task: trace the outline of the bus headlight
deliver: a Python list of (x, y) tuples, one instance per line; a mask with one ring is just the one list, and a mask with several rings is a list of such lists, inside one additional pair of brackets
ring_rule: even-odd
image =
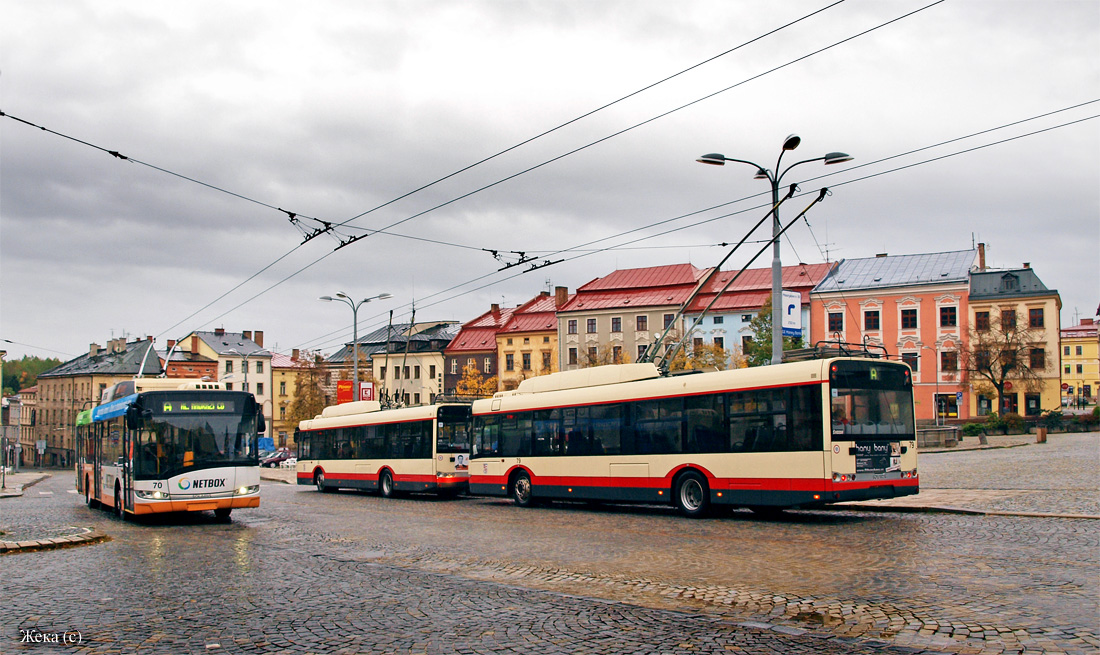
[(158, 500), (166, 500), (170, 498), (170, 494), (166, 492), (157, 490), (158, 491), (135, 490), (135, 494), (138, 498)]
[(259, 492), (259, 485), (252, 485), (250, 486), (242, 486), (235, 490), (235, 495), (246, 495)]

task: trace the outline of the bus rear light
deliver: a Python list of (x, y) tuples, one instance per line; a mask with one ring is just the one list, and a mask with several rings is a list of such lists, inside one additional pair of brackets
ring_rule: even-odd
[(820, 500), (821, 498), (820, 494), (813, 494), (813, 499), (816, 500)]

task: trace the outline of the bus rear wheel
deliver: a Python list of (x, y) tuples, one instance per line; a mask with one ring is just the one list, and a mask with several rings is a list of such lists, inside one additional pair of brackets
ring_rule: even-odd
[(534, 505), (533, 488), (529, 475), (524, 472), (520, 472), (515, 478), (512, 484), (512, 498), (517, 506), (526, 508)]
[(699, 518), (706, 515), (709, 508), (709, 493), (705, 480), (702, 475), (694, 471), (688, 471), (678, 479), (674, 493), (674, 498), (681, 513), (690, 518)]
[(387, 498), (392, 498), (394, 495), (394, 485), (392, 476), (389, 471), (383, 471), (379, 480), (379, 486), (382, 497)]
[(85, 499), (86, 503), (89, 508), (94, 509), (99, 505), (98, 501), (92, 497), (91, 492), (91, 488), (90, 479), (86, 477), (84, 485)]
[(332, 491), (333, 490), (325, 486), (325, 480), (323, 471), (318, 471), (315, 475), (314, 481), (317, 491), (325, 493)]

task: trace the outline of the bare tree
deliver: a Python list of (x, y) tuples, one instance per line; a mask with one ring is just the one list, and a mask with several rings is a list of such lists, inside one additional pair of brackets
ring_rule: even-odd
[(728, 368), (742, 368), (746, 366), (745, 358), (739, 352), (727, 350), (713, 343), (699, 343), (694, 345), (689, 349), (680, 349), (669, 365), (669, 371), (713, 369), (724, 370)]
[[(1037, 392), (1041, 389), (1042, 381), (1041, 375), (1046, 368), (1046, 355), (1035, 332), (1028, 328), (1026, 322), (1021, 323), (1014, 309), (991, 308), (988, 314), (980, 313), (969, 333), (969, 344), (960, 349), (958, 367), (964, 382), (969, 382), (977, 392), (995, 396), (998, 410), (1002, 408), (1006, 387), (1019, 385), (1025, 392)], [(949, 359), (941, 362), (941, 369), (950, 370), (950, 353), (946, 352), (940, 355)]]

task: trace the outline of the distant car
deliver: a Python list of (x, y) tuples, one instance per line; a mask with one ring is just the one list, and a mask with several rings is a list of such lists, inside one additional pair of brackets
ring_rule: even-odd
[(270, 457), (274, 454), (273, 451), (265, 450), (260, 450), (258, 453), (258, 459), (261, 461)]
[(280, 451), (261, 461), (261, 466), (273, 468), (278, 466), (283, 462), (293, 457), (292, 453), (288, 451)]

